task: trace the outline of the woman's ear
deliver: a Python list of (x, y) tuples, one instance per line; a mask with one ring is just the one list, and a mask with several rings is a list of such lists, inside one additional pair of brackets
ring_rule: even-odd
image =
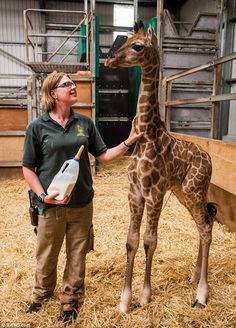
[(51, 89), (50, 94), (52, 97), (52, 99), (53, 97), (56, 101), (57, 97), (55, 90), (52, 90)]

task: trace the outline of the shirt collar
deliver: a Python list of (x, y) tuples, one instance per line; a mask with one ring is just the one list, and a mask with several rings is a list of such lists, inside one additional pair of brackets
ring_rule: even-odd
[[(45, 121), (50, 121), (51, 119), (51, 118), (48, 111), (44, 112), (42, 115), (42, 119)], [(78, 119), (75, 114), (73, 110), (71, 110), (71, 112), (70, 116), (68, 120), (68, 122), (75, 120), (76, 120)]]

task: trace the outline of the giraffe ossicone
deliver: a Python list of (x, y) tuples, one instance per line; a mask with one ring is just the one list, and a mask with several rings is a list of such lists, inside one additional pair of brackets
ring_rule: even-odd
[(187, 209), (195, 221), (200, 239), (197, 260), (190, 282), (197, 284), (197, 292), (193, 307), (201, 307), (206, 305), (208, 293), (208, 283), (207, 279), (209, 250), (212, 238), (213, 211), (208, 211), (207, 194), (212, 171), (211, 157), (199, 147), (193, 143), (176, 139), (168, 132), (160, 117), (158, 98), (159, 72), (159, 52), (157, 38), (151, 25), (145, 33), (143, 24), (140, 20), (134, 27), (134, 32), (121, 47), (106, 60), (105, 65), (111, 67), (121, 67), (142, 66), (142, 75), (137, 110), (138, 121), (137, 126), (138, 132), (145, 132), (136, 145), (128, 166), (128, 174), (130, 185), (128, 197), (130, 209), (130, 222), (126, 245), (127, 251), (127, 259), (124, 288), (121, 295), (120, 308), (121, 312), (128, 312), (132, 299), (132, 283), (134, 260), (139, 244), (141, 223), (145, 205), (147, 213), (146, 229), (143, 237), (146, 262), (144, 280), (140, 294), (140, 305), (149, 303), (151, 296), (151, 270), (153, 255), (157, 245), (157, 233), (158, 223), (163, 203), (164, 195), (170, 189), (178, 199)]

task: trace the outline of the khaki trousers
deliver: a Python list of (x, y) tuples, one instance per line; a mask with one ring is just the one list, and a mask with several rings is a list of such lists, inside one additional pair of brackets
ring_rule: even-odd
[(93, 205), (92, 202), (83, 208), (74, 208), (54, 207), (45, 211), (44, 215), (39, 217), (37, 240), (36, 256), (37, 262), (36, 266), (35, 283), (33, 294), (34, 302), (40, 303), (45, 299), (50, 298), (56, 286), (57, 274), (57, 269), (58, 257), (65, 236), (66, 239), (66, 263), (63, 278), (63, 291), (61, 297), (61, 303), (64, 311), (77, 307), (78, 303), (83, 301), (84, 293), (85, 263), (87, 252), (91, 249), (90, 245), (93, 238), (92, 218), (93, 214)]

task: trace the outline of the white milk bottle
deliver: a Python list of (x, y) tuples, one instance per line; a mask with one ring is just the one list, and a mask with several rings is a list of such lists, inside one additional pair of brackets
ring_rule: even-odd
[(65, 161), (60, 170), (55, 176), (52, 181), (47, 190), (48, 195), (55, 193), (59, 193), (59, 195), (54, 199), (59, 200), (63, 200), (66, 196), (70, 196), (71, 193), (78, 178), (79, 172), (79, 160), (81, 155), (84, 148), (84, 145), (82, 145), (77, 153), (74, 158), (69, 160)]

